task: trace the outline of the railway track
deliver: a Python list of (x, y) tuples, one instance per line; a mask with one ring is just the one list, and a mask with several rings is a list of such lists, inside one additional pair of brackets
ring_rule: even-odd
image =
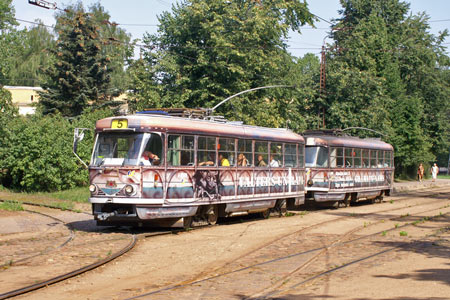
[[(201, 284), (221, 278), (264, 266), (305, 255), (313, 255), (308, 260), (288, 274), (282, 277), (272, 286), (266, 287), (260, 294), (267, 290), (276, 289), (282, 283), (299, 271), (305, 268), (330, 249), (335, 247), (342, 246), (357, 242), (365, 239), (392, 231), (401, 230), (405, 227), (415, 225), (416, 221), (408, 222), (400, 226), (396, 226), (390, 229), (383, 230), (369, 235), (360, 236), (350, 239), (356, 232), (386, 221), (384, 216), (374, 223), (369, 223), (352, 229), (331, 242), (323, 246), (309, 249), (273, 259), (260, 262), (229, 271), (219, 272), (224, 267), (236, 262), (243, 258), (261, 250), (275, 243), (288, 237), (311, 231), (319, 227), (348, 218), (349, 214), (344, 216), (328, 220), (302, 228), (294, 232), (282, 236), (270, 241), (259, 247), (241, 255), (232, 261), (227, 262), (221, 266), (207, 273), (218, 275), (208, 276), (203, 273), (190, 280), (168, 286), (140, 295), (129, 298), (127, 299), (137, 299), (152, 296), (173, 290)], [(432, 212), (449, 206), (444, 199), (448, 198), (448, 193), (440, 193), (444, 196), (447, 196), (442, 199), (426, 203), (420, 203), (404, 207), (392, 208), (360, 214), (353, 216), (358, 218), (376, 216), (381, 213), (405, 210), (410, 210), (415, 207), (429, 206), (440, 203), (447, 204), (440, 207), (422, 210), (413, 214), (411, 213), (391, 217), (390, 220), (393, 221), (404, 219), (407, 215), (410, 219), (415, 215)], [(422, 197), (427, 197), (436, 196), (434, 191), (429, 193), (423, 193)], [(361, 260), (369, 260), (370, 256)], [(385, 252), (381, 251), (379, 255)], [(392, 248), (390, 251), (396, 250)]]
[[(93, 263), (69, 272), (29, 285), (16, 289), (0, 294), (0, 299), (5, 299), (27, 293), (36, 290), (81, 274), (90, 270), (94, 269), (111, 261), (122, 255), (132, 249), (135, 245), (137, 240), (136, 235), (132, 235), (129, 242), (126, 246), (114, 253), (113, 253), (106, 258), (99, 260)], [(39, 251), (23, 258), (1, 265), (0, 267), (6, 267), (10, 268), (12, 266), (18, 265), (40, 256), (44, 256), (60, 250), (74, 240), (75, 236), (75, 231), (70, 224), (68, 224), (64, 221), (49, 214), (29, 209), (24, 209), (26, 212), (40, 215), (51, 219), (67, 227), (70, 233), (66, 240), (62, 243), (55, 247), (44, 251)], [(37, 205), (33, 203), (32, 205), (42, 207), (53, 208), (53, 207)], [(3, 270), (3, 272), (7, 272), (7, 270)]]
[[(22, 294), (65, 280), (101, 266), (130, 251), (136, 244), (138, 240), (164, 234), (173, 234), (175, 231), (168, 231), (166, 232), (147, 233), (139, 234), (133, 234), (128, 245), (107, 258), (103, 259), (79, 269), (60, 275), (45, 281), (2, 294), (0, 294), (0, 299), (5, 299)], [(134, 299), (160, 292), (164, 290), (168, 290), (201, 282), (211, 280), (218, 277), (237, 272), (257, 266), (255, 265), (238, 270), (199, 280), (197, 275), (196, 279), (180, 284), (147, 294), (134, 297), (129, 299)], [(294, 232), (279, 238), (277, 240), (285, 238), (289, 236), (294, 235), (306, 230), (311, 230), (319, 226), (330, 223), (349, 217), (347, 216), (342, 216), (337, 219), (333, 219), (303, 228)], [(388, 211), (392, 213), (393, 209), (383, 210), (359, 215), (361, 216), (365, 215), (365, 216), (377, 214)], [(311, 249), (300, 254), (300, 253), (295, 254), (295, 256), (301, 255), (315, 251), (320, 251), (325, 249), (327, 247), (323, 247), (318, 249)], [(267, 243), (255, 250), (253, 252), (273, 244), (276, 240)], [(436, 195), (436, 192), (424, 193), (424, 196), (431, 195)], [(397, 202), (407, 198), (406, 196), (395, 200)], [(245, 253), (237, 259), (239, 259), (250, 254), (251, 253)], [(394, 210), (406, 209), (404, 207), (400, 207)], [(340, 244), (340, 241), (336, 241), (332, 244)], [(217, 268), (212, 272), (217, 272), (221, 268)], [(354, 233), (355, 230), (351, 230), (348, 234)], [(270, 262), (264, 262), (263, 264), (272, 263)], [(423, 203), (415, 206), (425, 205)], [(286, 258), (280, 258), (276, 260), (285, 259)], [(63, 246), (69, 242), (66, 242)]]
[[(11, 260), (13, 259), (9, 260), (6, 256), (7, 263), (0, 264), (0, 269), (21, 263), (36, 257), (39, 256), (51, 253), (52, 252), (62, 248), (73, 240), (75, 236), (75, 232), (71, 226), (66, 226), (67, 230), (68, 228), (69, 233), (67, 237), (63, 242), (58, 245), (54, 247), (49, 249), (45, 249), (37, 253), (35, 252), (31, 255), (26, 256), (19, 259)], [(62, 225), (67, 225), (61, 219), (45, 214), (35, 211), (25, 209), (24, 211), (30, 213), (34, 214), (38, 214), (51, 219), (57, 222), (57, 224)], [(52, 224), (53, 228), (54, 224)], [(5, 257), (2, 258), (5, 259)]]

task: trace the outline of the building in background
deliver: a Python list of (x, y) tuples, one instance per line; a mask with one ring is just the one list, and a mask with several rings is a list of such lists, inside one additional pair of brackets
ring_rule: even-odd
[(12, 99), (13, 104), (17, 106), (19, 110), (19, 114), (23, 115), (30, 114), (34, 114), (39, 97), (38, 92), (44, 90), (40, 87), (16, 86), (3, 86), (3, 88), (11, 93)]
[[(17, 86), (3, 86), (3, 89), (7, 90), (11, 93), (12, 99), (13, 104), (19, 108), (19, 114), (24, 115), (31, 114), (35, 113), (37, 103), (39, 102), (39, 98), (38, 91), (43, 91), (42, 87)], [(127, 114), (128, 110), (127, 97), (127, 93), (124, 93), (113, 99), (116, 101), (120, 101), (124, 103), (120, 106), (120, 110), (122, 114)]]

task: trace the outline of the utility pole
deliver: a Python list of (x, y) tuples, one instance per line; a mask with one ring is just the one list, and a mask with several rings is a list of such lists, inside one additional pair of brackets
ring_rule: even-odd
[[(326, 52), (325, 54), (326, 49), (324, 45), (323, 44), (321, 53), (320, 72), (320, 81), (319, 96), (322, 100), (325, 98), (326, 78)], [(322, 107), (322, 128), (325, 128), (325, 109), (326, 108)], [(320, 110), (319, 112), (319, 119), (320, 117)]]

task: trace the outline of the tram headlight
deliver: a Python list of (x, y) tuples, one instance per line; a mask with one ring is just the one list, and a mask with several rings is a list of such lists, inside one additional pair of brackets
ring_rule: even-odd
[(309, 179), (307, 182), (307, 184), (310, 188), (313, 184), (313, 183), (312, 179)]
[(125, 192), (128, 196), (132, 194), (133, 194), (134, 190), (133, 186), (131, 185), (126, 185), (125, 188)]
[(97, 190), (97, 186), (95, 184), (91, 184), (89, 187), (89, 190), (91, 194), (95, 194)]

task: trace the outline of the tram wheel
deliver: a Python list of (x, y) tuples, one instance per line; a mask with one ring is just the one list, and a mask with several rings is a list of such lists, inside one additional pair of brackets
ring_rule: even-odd
[(183, 217), (183, 228), (186, 230), (190, 228), (192, 228), (193, 218), (194, 217), (191, 216), (187, 217)]
[(219, 215), (219, 210), (217, 205), (214, 205), (208, 210), (206, 218), (208, 223), (208, 225), (215, 225), (217, 222)]
[(270, 209), (267, 209), (262, 212), (260, 212), (260, 216), (264, 219), (268, 219), (270, 215), (271, 211)]
[(284, 200), (277, 200), (277, 201), (274, 208), (271, 209), (271, 210), (274, 214), (276, 216), (280, 217), (285, 216), (287, 211), (286, 206), (286, 200), (282, 199)]

